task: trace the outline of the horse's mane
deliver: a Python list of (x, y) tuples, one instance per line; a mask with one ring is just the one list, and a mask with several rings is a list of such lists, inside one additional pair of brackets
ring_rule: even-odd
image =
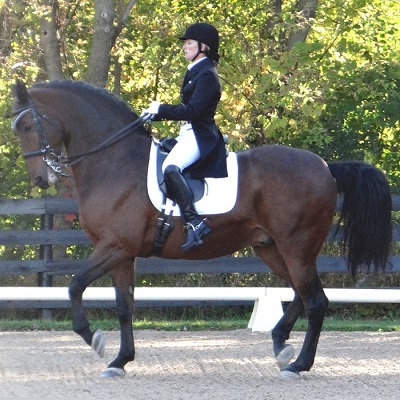
[(114, 94), (104, 88), (100, 88), (83, 81), (63, 80), (54, 80), (54, 81), (38, 83), (33, 86), (35, 88), (54, 88), (61, 89), (77, 93), (80, 92), (84, 92), (90, 94), (92, 94), (109, 99), (115, 106), (123, 110), (123, 111), (131, 113), (133, 118), (137, 117), (137, 115), (127, 103), (122, 100)]

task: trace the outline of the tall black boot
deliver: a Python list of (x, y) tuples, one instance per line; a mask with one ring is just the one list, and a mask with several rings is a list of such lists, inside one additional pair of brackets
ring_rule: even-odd
[(186, 241), (181, 245), (181, 249), (186, 251), (193, 247), (203, 244), (202, 237), (211, 232), (211, 227), (206, 223), (206, 219), (202, 219), (197, 213), (194, 207), (193, 195), (185, 179), (182, 175), (178, 166), (170, 165), (164, 170), (164, 178), (169, 192), (180, 208), (183, 222), (185, 226), (186, 234)]

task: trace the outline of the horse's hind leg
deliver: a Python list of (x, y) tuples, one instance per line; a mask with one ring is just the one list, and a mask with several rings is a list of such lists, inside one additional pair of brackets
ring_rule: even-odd
[[(289, 379), (297, 379), (300, 375), (300, 371), (307, 371), (313, 366), (317, 346), (324, 317), (328, 304), (328, 300), (325, 295), (318, 275), (314, 264), (311, 268), (292, 268), (290, 274), (289, 269), (283, 258), (280, 254), (276, 246), (274, 245), (267, 247), (255, 247), (254, 249), (257, 255), (280, 277), (286, 281), (294, 288), (295, 294), (294, 299), (285, 312), (283, 316), (272, 331), (273, 347), (274, 353), (281, 371), (282, 376)], [(304, 342), (300, 353), (296, 360), (291, 364), (287, 365), (293, 356), (294, 352), (291, 345), (286, 344), (292, 329), (304, 308), (308, 319), (308, 326)]]
[(290, 361), (294, 355), (294, 350), (292, 346), (286, 343), (295, 323), (299, 317), (304, 308), (301, 299), (296, 292), (293, 300), (287, 308), (284, 314), (272, 331), (273, 349), (278, 365), (280, 369), (286, 366)]
[[(288, 364), (294, 355), (294, 350), (292, 346), (286, 343), (289, 337), (295, 323), (303, 310), (303, 304), (296, 292), (294, 299), (286, 309), (284, 314), (272, 331), (273, 347), (274, 356), (276, 357), (279, 368), (282, 368)], [(255, 253), (273, 270), (276, 275), (285, 280), (288, 284), (292, 285), (290, 276), (284, 261), (277, 249), (275, 244), (265, 247), (254, 247)]]
[(308, 321), (308, 326), (302, 348), (300, 353), (295, 361), (281, 369), (281, 375), (286, 378), (291, 379), (297, 379), (300, 375), (300, 371), (309, 371), (313, 365), (319, 338), (326, 310), (328, 306), (328, 300), (324, 292), (319, 278), (315, 268), (311, 268), (307, 271), (304, 271), (300, 280), (293, 281), (294, 287), (303, 303)]

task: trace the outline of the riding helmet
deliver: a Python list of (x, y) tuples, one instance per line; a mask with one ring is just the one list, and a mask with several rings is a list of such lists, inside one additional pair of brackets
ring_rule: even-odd
[(189, 26), (181, 37), (178, 38), (181, 40), (192, 39), (198, 41), (207, 45), (210, 49), (216, 53), (218, 52), (219, 42), (219, 34), (217, 29), (212, 25), (208, 23), (201, 22), (199, 23), (195, 23)]

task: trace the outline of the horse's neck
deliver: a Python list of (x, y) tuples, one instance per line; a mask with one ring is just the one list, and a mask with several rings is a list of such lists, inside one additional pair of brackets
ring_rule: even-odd
[[(81, 194), (88, 194), (95, 188), (101, 187), (108, 191), (108, 195), (113, 196), (112, 189), (116, 185), (121, 185), (128, 181), (139, 187), (146, 184), (146, 179), (150, 148), (151, 138), (144, 135), (133, 134), (124, 138), (119, 142), (95, 154), (89, 155), (75, 164), (72, 168), (78, 191), (81, 190)], [(79, 146), (72, 146), (71, 144), (67, 150), (69, 156), (81, 153), (71, 153), (78, 151)], [(91, 147), (86, 151), (91, 151)]]

